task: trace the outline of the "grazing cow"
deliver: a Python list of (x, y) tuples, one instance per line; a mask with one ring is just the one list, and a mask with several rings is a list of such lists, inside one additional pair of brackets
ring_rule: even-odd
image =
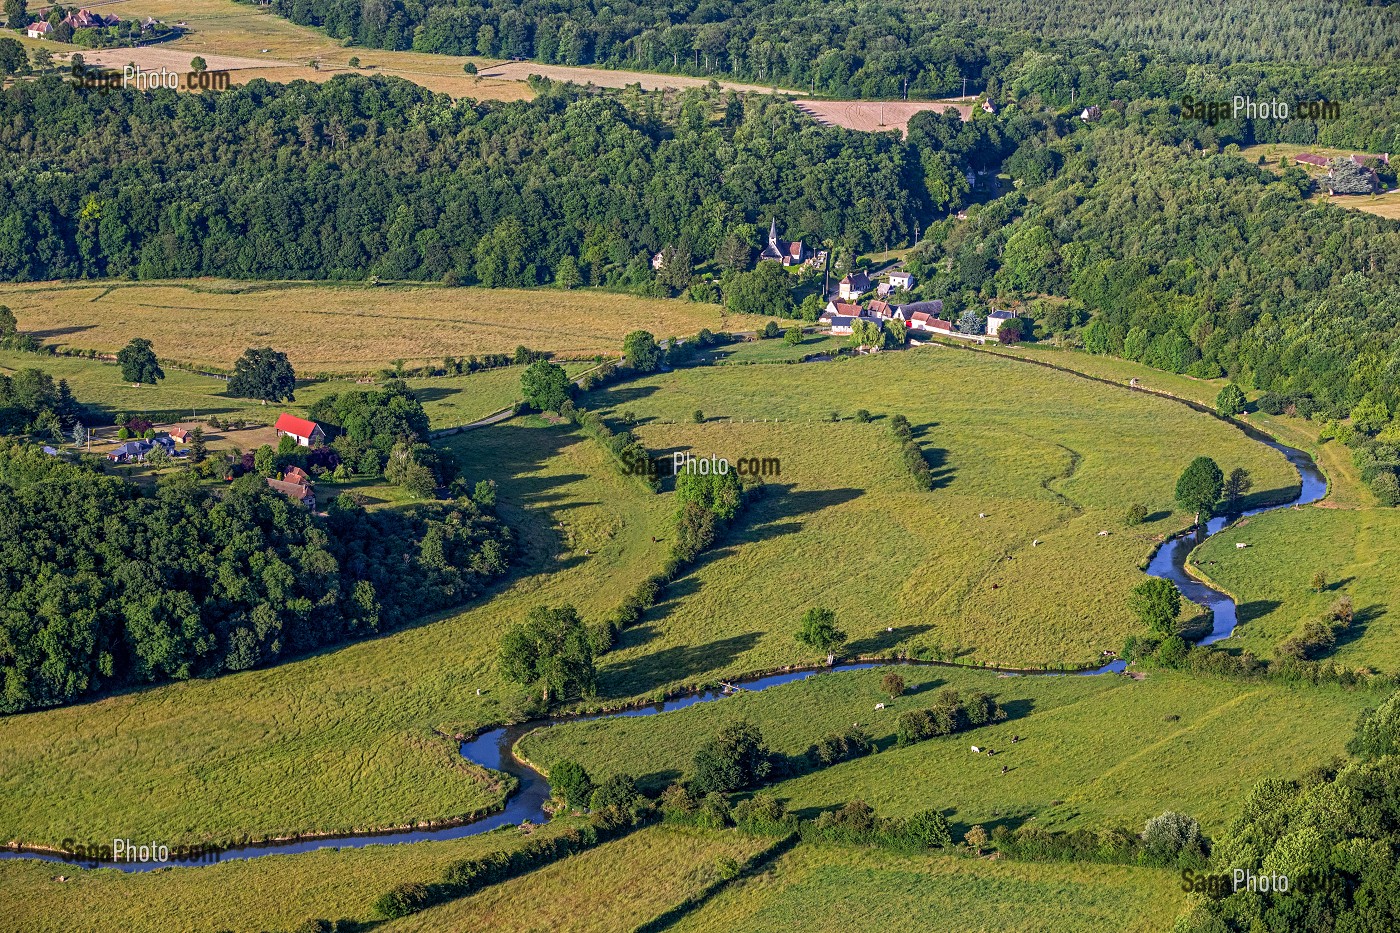
[(975, 754), (980, 754), (981, 752), (978, 746), (972, 744), (971, 751)]
[(1019, 735), (1013, 735), (1012, 740), (1013, 744), (1019, 741)]
[(882, 702), (875, 705), (875, 709), (877, 711), (885, 709), (886, 704)]
[(1009, 770), (1007, 766), (1003, 765), (1001, 768), (1001, 774), (1004, 775), (1009, 772), (1007, 771)]

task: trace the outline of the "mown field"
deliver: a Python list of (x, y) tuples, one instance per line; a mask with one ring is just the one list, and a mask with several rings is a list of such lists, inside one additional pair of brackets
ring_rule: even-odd
[(641, 328), (662, 337), (697, 334), (701, 329), (743, 331), (763, 327), (768, 318), (728, 315), (717, 305), (638, 297), (591, 290), (529, 290), (285, 283), (259, 284), (200, 280), (196, 282), (0, 285), (0, 302), (15, 311), (21, 331), (33, 334), (47, 345), (115, 352), (134, 336), (150, 338), (159, 357), (227, 371), (247, 347), (270, 346), (287, 353), (299, 375), (376, 373), (396, 359), (419, 363), (491, 353), (512, 353), (520, 344), (573, 359), (619, 354), (625, 334)]
[[(368, 921), (374, 918), (373, 901), (396, 884), (438, 879), (450, 862), (518, 848), (531, 838), (512, 828), (465, 839), (349, 849), (329, 849), (130, 874), (113, 869), (88, 870), (65, 864), (27, 860), (0, 860), (0, 893), (6, 904), (4, 928), (11, 933), (97, 933), (101, 931), (224, 931), (248, 933), (272, 929), (292, 929), (309, 919)], [(550, 835), (566, 828), (566, 820), (535, 831)]]
[[(1400, 604), (1400, 510), (1375, 508), (1355, 510), (1325, 509), (1284, 510), (1260, 516), (1223, 530), (1194, 553), (1195, 568), (1238, 599), (1242, 625), (1226, 644), (1231, 650), (1247, 650), (1263, 657), (1272, 657), (1277, 642), (1298, 633), (1304, 624), (1320, 616), (1342, 593), (1351, 596), (1358, 617), (1328, 657), (1344, 667), (1400, 672), (1400, 622), (1392, 608)], [(1329, 582), (1322, 592), (1313, 591), (1313, 576), (1321, 571)]]
[(775, 840), (743, 836), (735, 832), (705, 832), (656, 825), (472, 895), (383, 926), (386, 933), (453, 930), (489, 930), (501, 933), (536, 931), (593, 931), (607, 933), (632, 929), (672, 909), (720, 879), (721, 859), (742, 864)]
[(899, 856), (886, 852), (804, 844), (779, 859), (768, 872), (731, 886), (674, 926), (677, 933), (730, 933), (737, 930), (776, 933), (798, 929), (818, 933), (847, 933), (854, 930), (878, 930), (893, 933), (1014, 933), (1038, 931), (1159, 931), (1168, 929), (1186, 903), (1179, 877), (1165, 871), (1117, 866), (1070, 864), (1031, 864), (942, 856)]
[[(1138, 629), (1124, 602), (1159, 537), (1185, 525), (1172, 500), (1176, 477), (1193, 456), (1208, 451), (1226, 467), (1248, 467), (1261, 495), (1282, 494), (1296, 485), (1296, 474), (1281, 456), (1226, 425), (1172, 402), (989, 356), (929, 348), (852, 360), (784, 366), (706, 367), (656, 376), (597, 393), (589, 403), (635, 419), (644, 442), (655, 452), (780, 459), (782, 475), (766, 479), (773, 490), (747, 512), (718, 548), (667, 592), (668, 599), (622, 641), (622, 649), (602, 674), (606, 691), (627, 696), (658, 682), (680, 685), (802, 660), (791, 637), (803, 612), (815, 604), (832, 607), (851, 638), (846, 655), (922, 649), (937, 657), (1002, 667), (1081, 665), (1094, 662)], [(934, 491), (916, 492), (904, 471), (886, 416), (903, 412), (915, 426), (936, 478)], [(1134, 529), (1122, 517), (1133, 503), (1145, 504), (1153, 520)], [(853, 420), (860, 407), (879, 417), (866, 424)], [(691, 422), (698, 409), (707, 423)]]
[[(822, 736), (860, 722), (876, 742), (879, 753), (775, 784), (773, 792), (808, 817), (859, 798), (887, 816), (937, 806), (964, 830), (973, 824), (1014, 826), (1032, 818), (1047, 828), (1120, 825), (1135, 829), (1166, 808), (1197, 815), (1208, 832), (1219, 831), (1238, 810), (1249, 787), (1264, 777), (1294, 775), (1340, 752), (1359, 710), (1378, 699), (1371, 694), (1233, 683), (1154, 671), (1141, 681), (1122, 676), (999, 677), (990, 673), (913, 665), (896, 668), (909, 684), (909, 694), (892, 701), (881, 690), (882, 669), (833, 673), (655, 716), (566, 724), (533, 733), (519, 744), (524, 756), (547, 767), (566, 757), (580, 762), (597, 779), (619, 772), (629, 772), (655, 791), (689, 774), (695, 749), (724, 725), (745, 718), (758, 726), (773, 751), (798, 756)], [(1006, 722), (900, 749), (893, 748), (898, 713), (931, 705), (938, 690), (989, 691), (1010, 714)], [(972, 755), (970, 745), (995, 748), (996, 756)]]
[(457, 615), (272, 668), (149, 689), (61, 709), (8, 717), (0, 734), (0, 839), (52, 844), (66, 838), (138, 837), (177, 842), (303, 831), (342, 831), (459, 815), (499, 802), (505, 790), (495, 778), (461, 760), (455, 744), (434, 731), (455, 732), (510, 718), (517, 693), (499, 680), (494, 657), (501, 631), (538, 604), (572, 602), (590, 619), (610, 610), (635, 583), (657, 569), (663, 557), (648, 541), (660, 531), (667, 504), (611, 470), (598, 446), (560, 429), (513, 423), (452, 438), (471, 477), (492, 476), (500, 480), (499, 512), (518, 533), (521, 545), (512, 582)]

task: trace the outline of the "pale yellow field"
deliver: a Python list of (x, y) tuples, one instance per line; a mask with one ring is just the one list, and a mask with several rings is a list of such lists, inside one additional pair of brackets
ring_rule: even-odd
[(727, 314), (717, 305), (635, 297), (591, 290), (525, 290), (399, 286), (326, 285), (317, 283), (239, 283), (208, 279), (185, 282), (77, 284), (47, 283), (0, 287), (0, 302), (14, 309), (21, 331), (38, 336), (46, 345), (114, 352), (135, 336), (150, 338), (162, 359), (227, 369), (246, 348), (268, 346), (286, 352), (300, 375), (369, 373), (400, 359), (414, 363), (490, 353), (511, 353), (520, 345), (553, 352), (566, 359), (619, 354), (625, 334), (641, 328), (661, 337), (693, 335), (701, 330), (749, 330), (763, 326), (767, 319)]
[(906, 132), (911, 118), (918, 113), (931, 110), (941, 113), (950, 109), (956, 111), (964, 122), (970, 119), (972, 105), (950, 100), (934, 101), (812, 101), (798, 104), (799, 108), (822, 124), (869, 132), (898, 130), (902, 134)]
[[(511, 61), (482, 69), (481, 76), (485, 78), (498, 78), (523, 82), (532, 74), (558, 81), (569, 81), (579, 84), (590, 84), (600, 87), (621, 88), (638, 83), (646, 90), (667, 89), (679, 89), (708, 86), (711, 78), (586, 67), (544, 64), (532, 61)], [(806, 95), (802, 92), (720, 80), (718, 84), (723, 88), (746, 92), (767, 93), (774, 90), (787, 95)]]

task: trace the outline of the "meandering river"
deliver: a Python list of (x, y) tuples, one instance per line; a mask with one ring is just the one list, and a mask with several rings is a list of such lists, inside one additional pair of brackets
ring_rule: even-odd
[[(553, 716), (489, 730), (460, 744), (461, 754), (472, 762), (514, 776), (520, 784), (501, 811), (470, 822), (438, 828), (341, 836), (320, 836), (284, 842), (232, 847), (220, 854), (220, 860), (251, 858), (271, 854), (461, 838), (528, 821), (542, 823), (549, 818), (543, 807), (551, 796), (546, 777), (514, 757), (513, 748), (522, 736), (535, 729), (567, 722), (606, 718), (648, 716), (722, 699), (730, 694), (717, 689), (682, 696), (662, 703), (591, 716)], [(1230, 636), (1237, 622), (1236, 604), (1229, 596), (1195, 579), (1186, 570), (1186, 556), (1204, 537), (1197, 533), (1170, 538), (1157, 551), (1147, 567), (1148, 574), (1174, 581), (1186, 598), (1213, 611), (1213, 631), (1199, 642), (1207, 645)], [(1285, 446), (1245, 425), (1241, 428), (1253, 439), (1280, 451), (1296, 468), (1300, 477), (1300, 494), (1288, 502), (1247, 511), (1241, 516), (1222, 516), (1209, 520), (1204, 536), (1214, 535), (1235, 519), (1321, 500), (1327, 492), (1327, 482), (1307, 453)], [(828, 669), (792, 671), (732, 682), (746, 691), (755, 691), (829, 673), (866, 669), (900, 661), (840, 664)], [(74, 860), (54, 852), (0, 851), (0, 858), (30, 858), (68, 862)], [(180, 863), (138, 862), (103, 862), (101, 866), (130, 871), (152, 870)], [(1086, 676), (1123, 672), (1126, 662), (1117, 660), (1101, 667), (1074, 673)], [(1036, 672), (1034, 676), (1063, 676), (1062, 672)], [(152, 842), (132, 839), (135, 844)], [(1193, 403), (1193, 407), (1214, 414)]]

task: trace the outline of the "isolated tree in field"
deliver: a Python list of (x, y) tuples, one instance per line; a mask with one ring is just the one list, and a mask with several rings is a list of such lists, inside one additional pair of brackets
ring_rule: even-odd
[(836, 615), (831, 609), (823, 607), (815, 607), (808, 610), (804, 616), (796, 636), (797, 641), (801, 644), (819, 651), (823, 654), (830, 655), (847, 640), (847, 634), (836, 626)]
[(86, 444), (88, 437), (88, 432), (85, 426), (80, 422), (74, 425), (71, 434), (74, 446), (80, 448)]
[(1129, 607), (1152, 633), (1166, 638), (1176, 633), (1175, 623), (1181, 609), (1181, 595), (1176, 585), (1171, 581), (1158, 578), (1149, 578), (1133, 588), (1128, 599)]
[(973, 825), (966, 833), (964, 837), (964, 842), (976, 854), (980, 856), (982, 848), (987, 845), (989, 838), (988, 834), (982, 826), (978, 825)]
[(661, 352), (652, 334), (642, 329), (628, 334), (624, 340), (625, 365), (639, 372), (653, 372), (660, 366)]
[(729, 793), (759, 784), (771, 770), (770, 754), (757, 727), (748, 721), (742, 720), (724, 727), (697, 749), (694, 756), (690, 789), (694, 794)]
[(1237, 511), (1243, 498), (1252, 489), (1252, 478), (1246, 468), (1238, 467), (1233, 469), (1223, 484), (1222, 490), (1227, 510), (1231, 512)]
[(1230, 416), (1241, 414), (1246, 410), (1247, 400), (1243, 391), (1236, 385), (1232, 383), (1223, 387), (1218, 394), (1215, 407), (1220, 414)]
[(675, 495), (677, 503), (682, 507), (692, 502), (713, 514), (723, 522), (732, 519), (737, 512), (741, 499), (741, 488), (736, 474), (733, 470), (723, 473), (701, 473), (689, 470), (684, 470), (676, 476)]
[(907, 687), (903, 677), (898, 673), (894, 671), (890, 671), (885, 674), (881, 681), (881, 690), (893, 699), (902, 695)]
[(295, 375), (285, 353), (268, 348), (254, 349), (250, 348), (236, 361), (233, 375), (229, 382), (227, 392), (232, 397), (257, 399), (266, 402), (294, 401)]
[(192, 59), (190, 64), (191, 70), (197, 73), (201, 73), (207, 70), (207, 61), (201, 56), (194, 56)]
[(1320, 570), (1313, 575), (1311, 586), (1314, 592), (1322, 593), (1327, 588), (1328, 580), (1326, 573)]
[(587, 628), (572, 605), (557, 607), (538, 606), (530, 612), (525, 621), (509, 629), (502, 638), (499, 653), (500, 670), (506, 679), (523, 685), (540, 687), (543, 699), (576, 695), (591, 696), (596, 688), (596, 673), (592, 643)]
[(1147, 507), (1139, 503), (1130, 507), (1126, 513), (1124, 520), (1126, 525), (1131, 526), (1141, 525), (1146, 521), (1149, 514)]
[(0, 338), (12, 336), (17, 333), (17, 320), (11, 309), (5, 305), (0, 305)]
[(1223, 475), (1218, 465), (1209, 457), (1201, 456), (1192, 461), (1179, 478), (1175, 493), (1176, 500), (1183, 509), (1194, 514), (1195, 522), (1199, 526), (1203, 514), (1209, 518), (1220, 498), (1223, 485)]
[(135, 384), (143, 383), (153, 385), (166, 376), (159, 365), (151, 342), (143, 338), (133, 338), (117, 355), (117, 360), (120, 365), (123, 381)]
[(563, 799), (567, 806), (576, 809), (587, 807), (594, 788), (593, 782), (584, 767), (571, 759), (565, 759), (558, 762), (551, 768), (548, 776), (551, 789), (555, 795)]
[(778, 337), (783, 333), (775, 321), (769, 320), (763, 329), (761, 335), (762, 339), (773, 339)]
[(787, 329), (784, 339), (785, 344), (789, 346), (797, 346), (801, 344), (803, 337), (801, 327), (797, 325), (793, 325)]
[(570, 398), (572, 387), (565, 370), (557, 364), (542, 360), (531, 364), (522, 375), (521, 380), (523, 393), (526, 401), (540, 411), (559, 411), (564, 402)]

